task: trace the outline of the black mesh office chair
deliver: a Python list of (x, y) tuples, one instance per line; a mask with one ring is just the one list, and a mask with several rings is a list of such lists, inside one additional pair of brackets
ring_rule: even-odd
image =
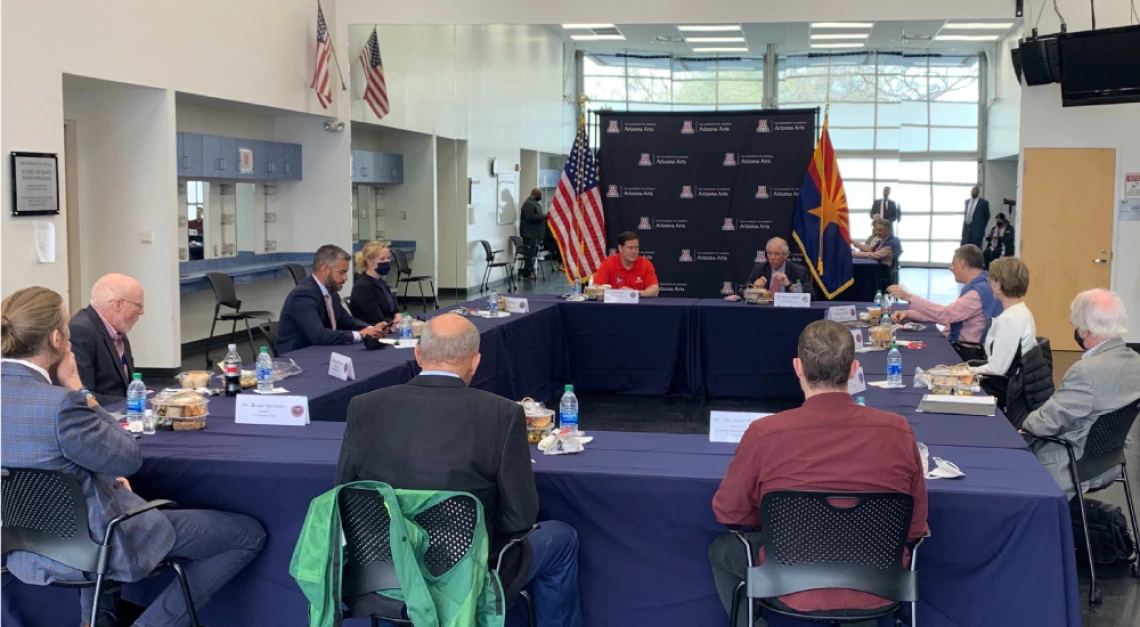
[(509, 240), (510, 248), (513, 253), (512, 260), (511, 272), (517, 277), (521, 276), (520, 271), (521, 269), (520, 262), (525, 265), (526, 257), (526, 248), (523, 239), (519, 236), (509, 236)]
[(308, 274), (302, 265), (297, 263), (289, 263), (285, 265), (289, 271), (295, 283), (298, 284), (308, 276)]
[(424, 312), (428, 309), (425, 293), (422, 288), (423, 281), (429, 282), (429, 290), (432, 294), (436, 309), (439, 308), (434, 289), (433, 277), (426, 275), (414, 276), (404, 251), (393, 246), (390, 250), (392, 259), (395, 264), (397, 273), (397, 283), (394, 290), (398, 292), (400, 283), (404, 282), (404, 292), (401, 297), (406, 303), (408, 284), (415, 282), (418, 286)]
[(477, 240), (484, 250), (486, 264), (484, 276), (481, 285), (480, 293), (483, 293), (489, 286), (490, 275), (493, 268), (501, 268), (504, 270), (508, 284), (508, 290), (514, 292), (514, 278), (511, 268), (514, 262), (502, 261), (496, 261), (497, 254), (504, 252), (503, 250), (493, 250), (490, 243), (485, 240)]
[[(1097, 589), (1096, 576), (1083, 492), (1080, 488), (1081, 483), (1095, 478), (1117, 467), (1121, 475), (1112, 483), (1123, 482), (1134, 540), (1139, 530), (1131, 489), (1128, 478), (1124, 450), (1129, 431), (1140, 412), (1140, 400), (1096, 418), (1087, 436), (1083, 454), (1078, 461), (1073, 446), (1068, 440), (1056, 437), (1034, 436), (1064, 446), (1068, 455), (1070, 475), (1076, 489), (1090, 573), (1089, 605), (1100, 603), (1104, 595)], [(1140, 578), (1140, 547), (1130, 560), (1130, 570), (1133, 577)], [(1106, 485), (1089, 491), (1096, 491), (1109, 487)]]
[[(94, 600), (91, 610), (92, 624), (98, 618), (101, 595), (121, 585), (107, 578), (111, 552), (111, 540), (118, 525), (134, 516), (158, 508), (177, 507), (173, 500), (153, 500), (132, 509), (108, 522), (101, 543), (91, 539), (84, 494), (76, 478), (63, 472), (37, 469), (5, 468), (1, 471), (0, 508), (3, 512), (1, 545), (4, 556), (13, 551), (25, 551), (42, 556), (88, 574), (95, 574), (95, 580), (55, 581), (49, 585), (71, 588), (94, 588)], [(176, 572), (187, 607), (191, 626), (199, 627), (188, 583), (181, 566), (170, 559), (159, 564), (153, 574), (169, 567)]]
[[(351, 609), (354, 597), (368, 598), (372, 625), (378, 627), (380, 619), (400, 625), (412, 625), (403, 603), (373, 593), (379, 591), (399, 588), (390, 545), (390, 521), (383, 495), (374, 490), (348, 487), (340, 491), (338, 501), (345, 544), (342, 572), (342, 596)], [(423, 564), (431, 575), (438, 577), (454, 567), (467, 553), (473, 541), (477, 520), (474, 496), (451, 497), (418, 514), (414, 520), (429, 535), (429, 546), (423, 557)], [(530, 626), (534, 627), (535, 621), (532, 601), (524, 591), (519, 593), (526, 603)], [(497, 566), (501, 565), (504, 553), (521, 542), (521, 538), (507, 544), (499, 554)], [(345, 617), (363, 618), (347, 612)]]
[[(908, 494), (883, 492), (774, 491), (763, 496), (760, 507), (765, 559), (761, 566), (753, 566), (755, 552), (746, 537), (738, 532), (737, 536), (748, 550), (748, 578), (735, 589), (730, 624), (735, 627), (740, 594), (747, 596), (749, 625), (755, 622), (755, 599), (765, 610), (805, 620), (838, 624), (861, 622), (892, 615), (897, 622), (915, 625), (917, 590), (915, 567), (920, 539), (912, 549), (909, 569), (902, 564), (913, 508), (913, 498)], [(895, 602), (875, 610), (835, 610), (812, 612), (799, 612), (780, 602), (776, 597), (820, 588), (846, 588), (874, 594)], [(903, 603), (910, 604), (910, 619), (900, 612)]]
[[(249, 323), (249, 319), (272, 320), (273, 314), (268, 311), (241, 311), (241, 302), (237, 297), (232, 277), (223, 273), (211, 272), (206, 275), (212, 287), (216, 300), (214, 314), (205, 354), (206, 365), (207, 369), (211, 367), (210, 351), (212, 347), (216, 325), (218, 321), (232, 321), (231, 338), (236, 332), (236, 324), (239, 320), (244, 322), (252, 354), (256, 357), (257, 353)], [(233, 310), (229, 313), (220, 313), (223, 306)]]

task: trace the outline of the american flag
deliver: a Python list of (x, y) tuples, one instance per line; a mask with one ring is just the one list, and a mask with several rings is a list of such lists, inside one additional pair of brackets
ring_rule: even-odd
[(559, 245), (568, 279), (572, 281), (588, 278), (599, 268), (605, 256), (604, 219), (595, 159), (589, 148), (585, 127), (579, 130), (553, 199), (548, 221), (553, 234)]
[(367, 102), (378, 119), (383, 118), (389, 111), (389, 104), (381, 57), (379, 49), (377, 31), (375, 27), (359, 57), (365, 74), (366, 88), (362, 98)]
[(326, 22), (320, 7), (318, 5), (316, 56), (316, 66), (311, 88), (315, 90), (318, 99), (323, 108), (327, 109), (332, 99), (332, 91), (329, 67), (329, 59), (331, 52), (331, 42)]

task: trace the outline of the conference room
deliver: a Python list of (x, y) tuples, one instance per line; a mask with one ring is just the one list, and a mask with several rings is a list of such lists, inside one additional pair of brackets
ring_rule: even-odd
[[(809, 619), (933, 625), (1133, 625), (1140, 592), (1135, 516), (1140, 367), (1140, 110), (1134, 78), (1140, 21), (1127, 3), (958, 2), (659, 3), (383, 2), (364, 0), (128, 3), (6, 1), (2, 35), (3, 253), (3, 624), (17, 625), (320, 625), (333, 605), (349, 625), (366, 625), (375, 607), (320, 593), (303, 560), (336, 545), (314, 538), (323, 506), (344, 540), (345, 590), (360, 584), (349, 494), (401, 500), (371, 526), (406, 525), (412, 554), (386, 528), (377, 568), (401, 601), (384, 617), (428, 624), (477, 619), (416, 595), (462, 594), (486, 624), (623, 625), (810, 624)], [(410, 493), (429, 489), (480, 512), (451, 557), (477, 565), (460, 587), (433, 562), (463, 516), (415, 517)], [(224, 575), (182, 537), (200, 511), (244, 553)], [(577, 575), (551, 585), (541, 541), (560, 532)], [(509, 471), (525, 477), (526, 507), (513, 508), (482, 491)], [(99, 555), (109, 520), (155, 498), (174, 502), (128, 516)], [(883, 597), (870, 606), (809, 603), (810, 599)], [(475, 472), (476, 484), (436, 482)], [(901, 487), (879, 477), (909, 472)]]

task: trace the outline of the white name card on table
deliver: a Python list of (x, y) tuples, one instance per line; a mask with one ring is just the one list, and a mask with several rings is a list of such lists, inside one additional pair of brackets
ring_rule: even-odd
[(867, 388), (865, 376), (862, 366), (860, 366), (857, 371), (855, 376), (850, 378), (848, 382), (848, 393), (852, 395), (865, 392)]
[(769, 413), (715, 411), (710, 411), (710, 427), (709, 436), (710, 442), (719, 442), (737, 444), (751, 424), (757, 420), (773, 414)]
[(304, 396), (265, 396), (245, 394), (239, 394), (236, 398), (236, 406), (235, 423), (242, 424), (252, 424), (290, 426), (304, 426), (310, 424), (308, 404), (308, 398)]
[(638, 291), (630, 289), (608, 289), (604, 291), (603, 303), (635, 304), (639, 303), (640, 295)]
[(811, 297), (810, 293), (804, 292), (778, 292), (773, 295), (773, 303), (775, 307), (802, 308), (808, 308), (811, 304)]
[(850, 331), (853, 337), (856, 349), (858, 351), (864, 348), (865, 342), (863, 334), (861, 328), (851, 328)]
[(529, 302), (527, 298), (505, 297), (506, 305), (506, 311), (513, 313), (520, 313), (524, 314), (529, 312)]
[(354, 368), (352, 359), (344, 355), (332, 351), (330, 357), (330, 361), (328, 374), (337, 378), (343, 381), (355, 380)]
[(836, 322), (853, 322), (858, 320), (856, 308), (853, 304), (846, 306), (833, 306), (828, 309), (827, 319)]

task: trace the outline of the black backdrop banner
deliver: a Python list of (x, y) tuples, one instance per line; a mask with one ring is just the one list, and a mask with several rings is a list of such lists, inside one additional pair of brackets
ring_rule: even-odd
[[(604, 202), (608, 249), (614, 251), (618, 234), (626, 230), (639, 233), (642, 254), (653, 262), (661, 287), (661, 295), (710, 298), (733, 293), (746, 281), (753, 264), (762, 260), (766, 241), (778, 235), (791, 243), (797, 197), (815, 147), (818, 109), (795, 109), (719, 112), (637, 113), (599, 112), (601, 194)], [(801, 258), (793, 246), (793, 259)]]

